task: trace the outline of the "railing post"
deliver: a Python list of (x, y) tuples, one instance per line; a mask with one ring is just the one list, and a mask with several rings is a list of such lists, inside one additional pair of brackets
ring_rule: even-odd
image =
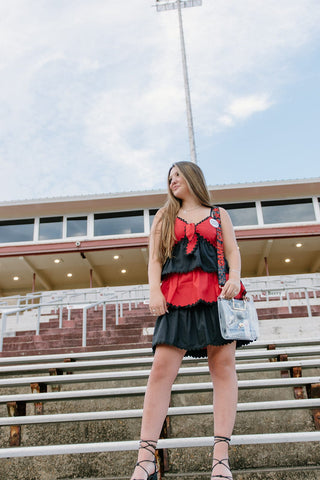
[(82, 347), (86, 347), (86, 343), (87, 327), (87, 308), (85, 307), (83, 307), (83, 322), (82, 339)]
[(116, 320), (116, 325), (120, 324), (119, 323), (119, 317), (118, 306), (118, 302), (115, 303)]
[(68, 312), (68, 321), (70, 321), (71, 317), (71, 307), (69, 304), (67, 308)]
[(286, 295), (288, 304), (288, 308), (289, 314), (292, 314), (292, 308), (290, 300), (290, 295), (289, 288), (286, 292)]
[(106, 302), (104, 302), (103, 305), (103, 331), (106, 331)]
[(40, 326), (41, 310), (41, 303), (38, 308), (37, 323), (36, 331), (36, 335), (39, 335), (40, 331)]
[(312, 317), (312, 313), (310, 303), (309, 297), (308, 293), (307, 288), (304, 288), (306, 302), (307, 306), (308, 316), (310, 318)]
[(60, 304), (59, 311), (59, 328), (62, 328), (63, 324), (63, 306), (64, 305)]
[[(17, 311), (16, 316), (16, 321), (18, 324), (19, 318), (19, 311)], [(17, 307), (20, 308), (20, 295), (18, 298)]]
[(6, 324), (7, 314), (3, 313), (2, 314), (2, 323), (1, 327), (0, 344), (0, 350), (2, 353), (3, 346), (3, 342), (4, 336), (6, 329)]

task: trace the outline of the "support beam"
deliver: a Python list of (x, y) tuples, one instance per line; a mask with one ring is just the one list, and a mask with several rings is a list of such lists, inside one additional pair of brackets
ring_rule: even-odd
[(84, 259), (86, 260), (95, 276), (97, 283), (99, 287), (104, 287), (105, 285), (105, 283), (101, 276), (96, 269), (95, 265), (93, 263), (89, 253), (87, 252), (85, 253), (85, 257)]
[(320, 267), (320, 256), (318, 256), (318, 257), (313, 263), (311, 266), (310, 271), (311, 273), (315, 273), (319, 271)]
[(256, 276), (260, 276), (263, 274), (265, 267), (265, 258), (268, 258), (268, 256), (271, 250), (274, 240), (272, 239), (268, 239), (267, 241), (266, 239), (259, 263), (256, 274), (258, 275)]
[(32, 272), (34, 275), (34, 272), (37, 276), (37, 277), (45, 288), (47, 290), (53, 290), (53, 288), (51, 284), (48, 280), (44, 275), (44, 274), (37, 269), (33, 264), (31, 260), (27, 257), (23, 256), (20, 257), (20, 259), (24, 261), (24, 262)]

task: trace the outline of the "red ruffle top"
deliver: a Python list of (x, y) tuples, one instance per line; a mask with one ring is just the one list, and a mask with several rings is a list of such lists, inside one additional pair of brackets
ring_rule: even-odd
[[(182, 307), (193, 306), (201, 302), (209, 304), (216, 302), (221, 290), (218, 281), (217, 271), (218, 269), (216, 245), (216, 236), (218, 224), (216, 220), (210, 216), (197, 223), (187, 223), (184, 219), (177, 217), (175, 223), (175, 234), (176, 240), (173, 248), (172, 257), (165, 262), (162, 272), (162, 284), (161, 288), (169, 306)], [(242, 298), (245, 289), (241, 283), (241, 290), (239, 294), (236, 298)], [(228, 280), (228, 273), (226, 277)]]

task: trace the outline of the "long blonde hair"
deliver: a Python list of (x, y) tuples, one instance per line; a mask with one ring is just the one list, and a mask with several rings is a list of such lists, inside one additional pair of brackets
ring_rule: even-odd
[(182, 205), (182, 201), (174, 196), (170, 188), (169, 181), (170, 174), (173, 167), (176, 167), (187, 183), (190, 190), (203, 206), (210, 207), (212, 206), (211, 198), (206, 183), (203, 173), (199, 166), (192, 162), (184, 161), (180, 161), (173, 164), (169, 169), (167, 182), (168, 192), (167, 200), (162, 210), (160, 242), (159, 253), (159, 259), (162, 264), (166, 261), (167, 258), (171, 258), (173, 245), (175, 240), (175, 231), (174, 233), (175, 222), (178, 212)]

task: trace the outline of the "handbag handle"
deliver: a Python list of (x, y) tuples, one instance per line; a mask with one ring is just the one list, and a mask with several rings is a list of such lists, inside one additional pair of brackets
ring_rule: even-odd
[(218, 273), (218, 277), (219, 287), (223, 287), (226, 282), (226, 264), (224, 255), (223, 244), (223, 239), (221, 225), (220, 211), (219, 207), (214, 206), (211, 210), (211, 216), (218, 222), (216, 238), (217, 246)]

